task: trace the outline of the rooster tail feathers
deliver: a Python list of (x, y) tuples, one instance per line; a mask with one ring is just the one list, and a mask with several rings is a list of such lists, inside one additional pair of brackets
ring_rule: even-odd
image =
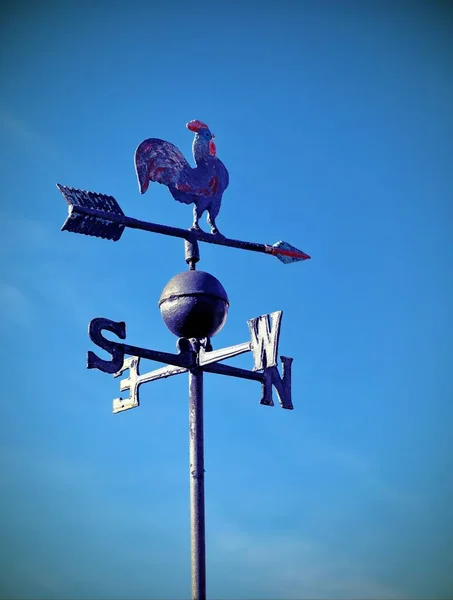
[(136, 150), (135, 155), (135, 167), (139, 188), (140, 193), (143, 194), (148, 190), (150, 177), (149, 176), (149, 147), (147, 143), (145, 146), (145, 142), (142, 142)]
[(140, 194), (144, 194), (146, 192), (149, 186), (149, 177), (148, 168), (146, 164), (136, 162), (135, 166), (138, 182)]
[(145, 193), (149, 185), (149, 181), (157, 182), (169, 187), (175, 187), (178, 183), (184, 173), (189, 173), (193, 170), (177, 147), (170, 143), (156, 138), (150, 138), (142, 142), (138, 147), (135, 153), (135, 166), (139, 185), (140, 193)]

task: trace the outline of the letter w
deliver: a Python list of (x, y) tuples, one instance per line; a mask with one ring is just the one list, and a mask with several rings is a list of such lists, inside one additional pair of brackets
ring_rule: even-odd
[[(254, 363), (254, 371), (264, 370), (268, 367), (273, 367), (277, 365), (277, 357), (282, 311), (277, 311), (272, 313), (255, 318), (248, 321), (248, 325), (251, 336), (251, 348), (253, 353)], [(272, 329), (270, 323), (272, 318)]]

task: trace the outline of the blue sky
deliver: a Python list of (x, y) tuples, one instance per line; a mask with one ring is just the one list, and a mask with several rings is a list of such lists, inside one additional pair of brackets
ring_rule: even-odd
[[(452, 361), (452, 249), (453, 13), (448, 2), (135, 2), (18, 2), (2, 4), (0, 121), (2, 178), (2, 264), (0, 280), (3, 403), (1, 429), (2, 598), (106, 599), (187, 598), (190, 593), (188, 482), (187, 379), (185, 375), (143, 386), (141, 408), (113, 417), (110, 402), (119, 395), (118, 379), (85, 368), (88, 321), (97, 316), (126, 321), (129, 343), (172, 352), (176, 341), (162, 322), (156, 303), (167, 280), (185, 268), (181, 241), (129, 230), (118, 243), (59, 232), (67, 211), (56, 182), (114, 195), (129, 216), (188, 228), (192, 209), (176, 202), (157, 183), (140, 197), (134, 173), (133, 151), (144, 138), (158, 137), (172, 141), (189, 157), (193, 135), (183, 127), (190, 118), (206, 121), (216, 135), (218, 154), (230, 171), (230, 182), (217, 223), (228, 236), (271, 244), (282, 238), (312, 255), (312, 261), (285, 266), (272, 257), (203, 245), (200, 267), (220, 278), (232, 301), (227, 325), (214, 341), (215, 348), (248, 341), (247, 318), (283, 309), (280, 353), (293, 357), (293, 412), (259, 405), (259, 385), (207, 374), (205, 388), (208, 596), (221, 599), (447, 598), (453, 594)], [(252, 368), (248, 354), (230, 363)]]

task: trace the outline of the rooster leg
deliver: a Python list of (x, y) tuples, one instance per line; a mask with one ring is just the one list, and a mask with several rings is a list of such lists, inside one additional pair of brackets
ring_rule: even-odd
[(212, 234), (216, 234), (219, 233), (219, 232), (216, 226), (215, 219), (210, 216), (208, 212), (208, 214), (207, 221), (211, 228), (211, 232)]
[(196, 205), (198, 204), (194, 204), (193, 213), (193, 223), (191, 229), (200, 230), (200, 228), (198, 222), (204, 211), (205, 210), (200, 210), (200, 208)]
[(216, 225), (215, 219), (217, 216), (219, 212), (220, 208), (220, 202), (218, 206), (214, 205), (210, 205), (212, 206), (208, 209), (208, 212), (207, 221), (211, 228), (211, 233), (214, 234), (218, 234), (220, 233)]

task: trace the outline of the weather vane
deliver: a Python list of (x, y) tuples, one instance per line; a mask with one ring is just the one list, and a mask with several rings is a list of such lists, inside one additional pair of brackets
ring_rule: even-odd
[[(250, 341), (214, 351), (210, 339), (221, 330), (227, 318), (229, 299), (221, 283), (209, 273), (195, 270), (200, 257), (198, 241), (274, 255), (285, 264), (310, 259), (309, 255), (282, 241), (269, 245), (227, 238), (219, 232), (216, 222), (221, 206), (223, 193), (228, 188), (229, 178), (227, 169), (217, 156), (214, 138), (207, 125), (195, 119), (186, 125), (194, 133), (193, 154), (196, 165), (193, 169), (176, 146), (166, 141), (154, 138), (143, 141), (135, 151), (135, 165), (140, 193), (146, 193), (150, 181), (166, 185), (174, 199), (185, 204), (194, 204), (192, 227), (187, 230), (165, 225), (142, 221), (126, 216), (112, 196), (57, 185), (68, 203), (68, 216), (61, 230), (118, 241), (126, 227), (182, 238), (185, 242), (185, 260), (190, 269), (173, 277), (164, 288), (159, 301), (160, 312), (167, 327), (177, 336), (177, 353), (160, 352), (105, 338), (102, 331), (109, 331), (122, 340), (126, 340), (126, 324), (104, 318), (95, 318), (89, 324), (89, 338), (111, 356), (108, 360), (100, 358), (92, 351), (88, 351), (87, 366), (119, 377), (128, 371), (128, 376), (120, 380), (120, 392), (128, 392), (128, 396), (113, 399), (113, 412), (117, 413), (140, 406), (139, 387), (145, 383), (183, 373), (189, 373), (189, 422), (192, 600), (206, 600), (206, 566), (204, 489), (203, 373), (208, 372), (258, 381), (261, 385), (260, 404), (273, 406), (272, 393), (274, 389), (283, 409), (293, 409), (291, 393), (291, 372), (292, 358), (281, 356), (282, 372), (278, 371), (278, 348), (282, 310), (248, 320)], [(220, 363), (225, 360), (247, 352), (252, 352), (254, 366), (252, 371)], [(164, 367), (140, 375), (140, 359), (165, 363)], [(201, 231), (198, 221), (206, 210), (211, 233)]]

